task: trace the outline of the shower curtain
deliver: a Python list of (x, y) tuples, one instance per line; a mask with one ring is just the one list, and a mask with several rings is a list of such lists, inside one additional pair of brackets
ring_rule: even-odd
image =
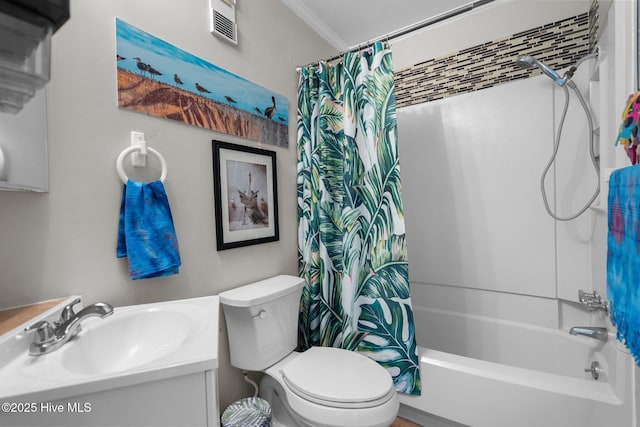
[(404, 393), (419, 395), (421, 390), (418, 358), (409, 290), (408, 267), (396, 135), (395, 91), (390, 48), (377, 42), (365, 53), (347, 53), (337, 65), (322, 64), (301, 68), (298, 86), (297, 170), (298, 240), (299, 273), (306, 281), (300, 308), (300, 346), (304, 349), (314, 346), (331, 346), (357, 351), (380, 363), (391, 375), (397, 390)]

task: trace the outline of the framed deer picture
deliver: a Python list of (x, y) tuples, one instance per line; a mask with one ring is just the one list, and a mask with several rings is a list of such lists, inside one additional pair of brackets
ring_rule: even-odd
[(213, 164), (217, 251), (279, 240), (277, 192), (276, 153), (272, 151), (220, 141), (213, 140)]

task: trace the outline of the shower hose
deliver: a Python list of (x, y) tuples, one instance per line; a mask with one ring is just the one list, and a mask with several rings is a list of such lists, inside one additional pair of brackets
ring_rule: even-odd
[[(578, 88), (573, 82), (569, 81), (561, 86), (564, 91), (565, 99), (563, 112), (559, 124), (558, 129), (554, 143), (553, 153), (542, 174), (540, 182), (541, 191), (545, 208), (549, 215), (556, 220), (561, 221), (570, 221), (580, 216), (589, 208), (599, 195), (600, 189), (600, 170), (594, 147), (593, 126), (593, 120), (588, 106)], [(561, 135), (568, 109), (569, 101), (569, 93), (567, 85), (575, 92), (586, 114), (589, 127), (589, 154), (594, 168), (597, 175), (597, 183), (595, 191), (587, 203), (576, 213), (567, 217), (561, 217), (553, 212), (549, 204), (545, 188), (545, 183), (546, 177), (557, 156), (560, 144)]]

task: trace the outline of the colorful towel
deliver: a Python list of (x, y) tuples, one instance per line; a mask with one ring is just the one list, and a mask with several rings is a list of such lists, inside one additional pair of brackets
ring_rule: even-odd
[(134, 280), (178, 274), (181, 263), (176, 235), (167, 197), (163, 184), (159, 180), (146, 184), (129, 180), (123, 188), (119, 222), (117, 253), (117, 258), (128, 257), (130, 278)]
[(617, 327), (617, 338), (626, 344), (636, 361), (640, 365), (640, 164), (614, 171), (610, 177), (608, 203), (609, 207), (608, 217), (607, 286), (607, 295), (611, 305), (610, 310), (612, 323)]
[(615, 145), (622, 144), (633, 166), (638, 162), (638, 148), (640, 144), (638, 137), (638, 129), (640, 114), (640, 92), (638, 92), (629, 96), (622, 115), (622, 122), (619, 129), (619, 133)]

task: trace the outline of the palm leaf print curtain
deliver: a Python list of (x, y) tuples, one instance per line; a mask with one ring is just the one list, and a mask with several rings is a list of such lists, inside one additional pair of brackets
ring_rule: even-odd
[(298, 237), (299, 274), (307, 281), (301, 302), (300, 323), (300, 343), (303, 350), (312, 346), (331, 346), (357, 351), (380, 363), (392, 376), (397, 390), (409, 394), (421, 394), (420, 378), (409, 287), (407, 255), (396, 134), (395, 92), (390, 49), (381, 43), (375, 43), (371, 52), (361, 54), (347, 53), (338, 65), (321, 63), (316, 67), (301, 68), (298, 89), (297, 167)]

